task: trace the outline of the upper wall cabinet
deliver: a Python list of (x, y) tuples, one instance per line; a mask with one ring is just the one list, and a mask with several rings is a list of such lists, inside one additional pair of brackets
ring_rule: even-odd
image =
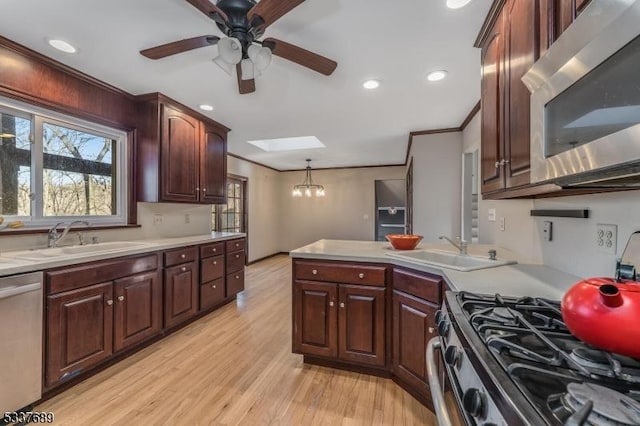
[(490, 25), (480, 41), (482, 64), (481, 102), (482, 120), (481, 132), (482, 136), (482, 190), (484, 194), (529, 184), (530, 150), (529, 124), (530, 100), (529, 92), (521, 79), (539, 56), (540, 25), (539, 21), (540, 5), (538, 0), (524, 1), (508, 0), (495, 10)]
[(139, 97), (140, 105), (140, 122), (138, 140), (136, 151), (136, 181), (138, 201), (155, 202), (176, 202), (214, 204), (226, 203), (225, 183), (226, 179), (226, 141), (228, 128), (195, 112), (160, 94), (156, 93)]

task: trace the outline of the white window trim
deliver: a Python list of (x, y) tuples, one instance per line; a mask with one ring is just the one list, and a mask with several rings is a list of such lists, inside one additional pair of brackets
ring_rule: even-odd
[(116, 215), (100, 216), (43, 216), (43, 200), (41, 196), (35, 196), (31, 203), (32, 216), (13, 216), (5, 215), (5, 221), (20, 220), (30, 229), (47, 228), (60, 222), (68, 223), (75, 220), (85, 220), (92, 225), (126, 225), (128, 221), (128, 188), (129, 176), (127, 140), (127, 133), (123, 131), (64, 114), (59, 113), (18, 101), (0, 97), (0, 109), (14, 115), (29, 119), (33, 122), (31, 131), (34, 139), (31, 162), (33, 170), (31, 177), (31, 186), (33, 194), (42, 194), (43, 179), (43, 123), (48, 123), (90, 133), (99, 136), (107, 137), (116, 141), (116, 155), (113, 160), (116, 171), (116, 181), (114, 185), (116, 192)]

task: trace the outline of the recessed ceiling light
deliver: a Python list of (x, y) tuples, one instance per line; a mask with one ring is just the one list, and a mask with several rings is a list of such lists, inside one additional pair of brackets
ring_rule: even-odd
[(380, 83), (378, 80), (368, 80), (363, 83), (363, 87), (366, 89), (375, 89), (379, 87)]
[(430, 73), (426, 76), (429, 81), (439, 81), (443, 79), (447, 76), (448, 72), (445, 70), (437, 70), (439, 71), (434, 71)]
[(305, 136), (301, 137), (295, 137), (264, 140), (259, 140), (249, 141), (247, 142), (267, 152), (280, 151), (288, 151), (304, 149), (321, 148), (327, 147), (316, 137), (314, 136)]
[(62, 51), (66, 53), (76, 53), (77, 49), (73, 46), (67, 42), (62, 40), (56, 39), (51, 39), (50, 41), (49, 39), (49, 44), (56, 49)]
[(210, 105), (206, 104), (202, 104), (198, 106), (201, 110), (208, 111), (213, 111), (214, 107)]
[(463, 7), (471, 1), (472, 0), (447, 0), (446, 4), (448, 8), (455, 9), (461, 8)]

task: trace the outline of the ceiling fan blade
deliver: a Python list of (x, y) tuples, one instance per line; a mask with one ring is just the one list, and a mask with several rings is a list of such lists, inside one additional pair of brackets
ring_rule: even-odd
[(256, 25), (260, 27), (265, 28), (305, 1), (303, 0), (262, 0), (252, 8), (248, 13), (248, 18), (249, 22), (253, 23), (256, 16), (262, 20)]
[(267, 38), (262, 42), (264, 46), (272, 50), (273, 54), (298, 64), (325, 75), (331, 75), (337, 67), (337, 63), (336, 62), (325, 57), (288, 43), (272, 38)]
[(222, 18), (224, 22), (228, 21), (228, 16), (215, 4), (208, 0), (185, 0), (210, 18), (215, 20), (215, 13)]
[(176, 54), (191, 50), (216, 44), (220, 39), (219, 37), (211, 35), (206, 35), (177, 41), (142, 50), (139, 53), (150, 59), (159, 59)]
[(255, 92), (256, 88), (255, 87), (255, 79), (243, 80), (242, 77), (242, 72), (241, 65), (239, 62), (236, 66), (236, 70), (238, 83), (239, 93), (242, 94), (246, 94)]

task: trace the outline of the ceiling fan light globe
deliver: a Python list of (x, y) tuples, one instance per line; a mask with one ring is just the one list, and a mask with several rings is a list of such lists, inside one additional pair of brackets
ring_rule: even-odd
[(239, 40), (235, 38), (228, 38), (222, 38), (218, 43), (218, 48), (220, 57), (225, 61), (232, 65), (238, 64), (242, 59), (243, 54), (242, 49), (242, 45)]
[(259, 47), (255, 45), (251, 45), (246, 52), (253, 63), (256, 69), (263, 71), (269, 66), (272, 59), (272, 53), (270, 49), (266, 47)]
[(218, 66), (226, 73), (230, 76), (232, 75), (233, 71), (233, 65), (224, 60), (221, 56), (218, 56), (212, 60)]

